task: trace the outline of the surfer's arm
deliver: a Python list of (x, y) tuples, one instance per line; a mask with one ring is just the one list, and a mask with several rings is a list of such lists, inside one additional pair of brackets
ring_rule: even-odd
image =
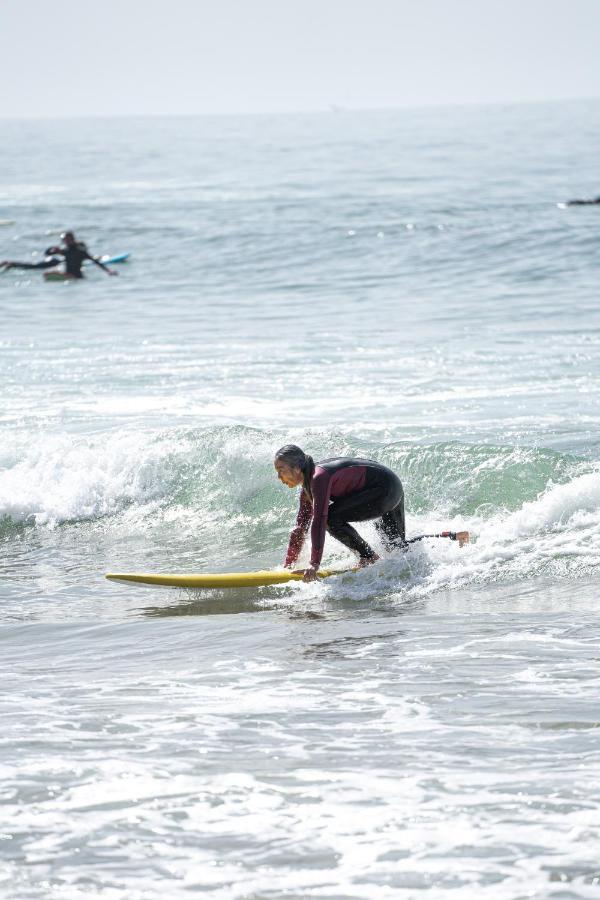
[(301, 492), (300, 503), (295, 526), (290, 535), (284, 565), (287, 568), (291, 567), (296, 561), (302, 550), (312, 515), (312, 505), (304, 490)]
[(87, 257), (86, 258), (102, 269), (109, 275), (113, 276), (117, 276), (119, 273), (111, 269), (103, 263), (102, 263), (100, 259), (91, 255), (91, 254), (87, 253)]

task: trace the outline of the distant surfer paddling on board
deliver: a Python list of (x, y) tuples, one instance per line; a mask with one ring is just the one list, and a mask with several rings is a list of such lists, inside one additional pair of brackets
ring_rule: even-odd
[(52, 252), (64, 257), (65, 265), (65, 273), (68, 278), (79, 279), (83, 278), (82, 265), (85, 260), (89, 260), (102, 269), (110, 276), (117, 276), (118, 272), (109, 268), (97, 258), (93, 256), (89, 253), (85, 243), (77, 241), (73, 232), (67, 231), (60, 236), (63, 241), (63, 246), (52, 248)]
[[(13, 268), (28, 269), (50, 269), (62, 263), (60, 257), (64, 257), (65, 267), (65, 272), (61, 273), (65, 279), (83, 279), (82, 265), (85, 260), (89, 260), (102, 269), (109, 275), (117, 276), (118, 272), (114, 271), (88, 252), (85, 242), (77, 241), (73, 232), (68, 231), (60, 235), (64, 245), (51, 247), (46, 250), (44, 260), (38, 263), (30, 263), (15, 261), (6, 261), (0, 262), (0, 268), (9, 269)], [(45, 274), (50, 275), (52, 271)]]
[(567, 201), (566, 205), (569, 206), (595, 205), (600, 205), (600, 196), (590, 199), (575, 199)]
[(442, 536), (458, 540), (461, 546), (469, 540), (468, 532), (444, 532), (438, 535), (424, 535), (407, 541), (405, 535), (404, 493), (401, 481), (392, 470), (375, 461), (361, 458), (335, 457), (316, 462), (299, 447), (290, 443), (276, 452), (274, 463), (280, 482), (291, 488), (302, 486), (296, 524), (290, 535), (284, 566), (290, 569), (298, 559), (311, 522), (311, 549), (310, 566), (303, 571), (303, 580), (307, 582), (315, 580), (322, 556), (326, 531), (359, 556), (359, 566), (364, 567), (377, 561), (380, 557), (349, 523), (375, 519), (384, 544), (388, 550), (406, 548), (408, 544), (425, 537)]

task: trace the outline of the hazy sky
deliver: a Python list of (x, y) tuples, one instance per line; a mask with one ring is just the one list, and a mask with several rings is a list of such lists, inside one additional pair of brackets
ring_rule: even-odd
[(322, 110), (334, 106), (358, 108), (539, 100), (600, 95), (600, 0), (295, 0), (83, 0), (54, 6), (45, 0), (0, 0), (0, 116), (51, 116), (173, 113), (177, 114)]

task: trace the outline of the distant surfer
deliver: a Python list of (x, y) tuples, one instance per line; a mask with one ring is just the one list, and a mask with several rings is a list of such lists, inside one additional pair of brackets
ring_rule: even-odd
[(65, 268), (64, 276), (68, 279), (83, 279), (82, 265), (85, 260), (89, 260), (102, 269), (109, 275), (116, 277), (119, 273), (111, 269), (98, 258), (91, 255), (83, 241), (77, 241), (73, 232), (67, 231), (61, 235), (62, 245), (48, 248), (45, 259), (41, 262), (35, 264), (12, 261), (3, 261), (0, 265), (6, 269), (14, 268), (31, 269), (48, 269), (61, 263), (60, 257), (64, 258)]
[(596, 205), (600, 205), (600, 196), (590, 199), (576, 199), (570, 200), (566, 202), (566, 206)]

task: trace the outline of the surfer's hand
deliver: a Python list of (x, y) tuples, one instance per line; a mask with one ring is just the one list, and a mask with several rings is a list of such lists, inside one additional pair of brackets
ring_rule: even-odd
[(317, 567), (310, 566), (304, 570), (303, 582), (308, 583), (316, 580), (317, 574)]
[(462, 547), (470, 541), (470, 535), (468, 531), (460, 531), (456, 533), (456, 539), (459, 543), (459, 547)]

